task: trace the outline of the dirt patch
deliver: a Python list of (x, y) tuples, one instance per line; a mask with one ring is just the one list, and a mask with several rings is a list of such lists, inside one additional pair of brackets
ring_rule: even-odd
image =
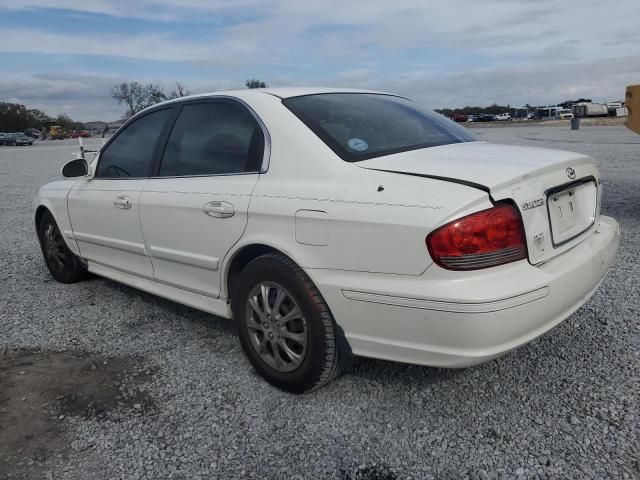
[[(109, 418), (109, 413), (115, 409), (130, 408), (143, 412), (152, 412), (155, 408), (150, 398), (136, 387), (148, 380), (152, 372), (144, 368), (139, 358), (101, 358), (79, 352), (47, 352), (19, 351), (0, 355), (0, 480), (11, 478), (43, 478), (43, 465), (50, 457), (65, 453), (69, 445), (66, 418), (74, 416), (103, 420)], [(121, 388), (126, 381), (127, 388)]]

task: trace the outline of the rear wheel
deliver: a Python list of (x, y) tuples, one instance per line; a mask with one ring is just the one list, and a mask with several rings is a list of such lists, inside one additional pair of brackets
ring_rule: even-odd
[(303, 270), (287, 257), (281, 254), (271, 253), (257, 258), (250, 262), (240, 274), (233, 301), (234, 314), (243, 350), (256, 370), (270, 383), (284, 390), (294, 393), (301, 393), (318, 388), (335, 378), (343, 368), (350, 354), (346, 341), (342, 337), (326, 303), (317, 288)]
[(41, 217), (38, 227), (38, 234), (41, 247), (45, 262), (51, 275), (58, 281), (62, 283), (74, 283), (82, 280), (87, 277), (87, 271), (79, 257), (74, 254), (67, 246), (57, 225), (51, 213), (47, 211)]

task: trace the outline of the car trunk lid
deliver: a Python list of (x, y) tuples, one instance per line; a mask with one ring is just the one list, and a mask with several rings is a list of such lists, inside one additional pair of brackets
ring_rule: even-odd
[(599, 214), (600, 185), (598, 171), (592, 158), (576, 153), (549, 149), (491, 144), (486, 142), (472, 142), (415, 150), (357, 162), (358, 167), (401, 174), (421, 176), (463, 184), (486, 191), (495, 201), (512, 200), (521, 212), (526, 234), (529, 259), (532, 264), (541, 263), (558, 255), (575, 245), (592, 233)]

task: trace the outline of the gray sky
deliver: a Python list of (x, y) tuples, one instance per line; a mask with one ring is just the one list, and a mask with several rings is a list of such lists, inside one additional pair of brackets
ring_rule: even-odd
[(174, 81), (182, 81), (194, 93), (219, 89), (241, 88), (247, 78), (258, 77), (272, 86), (301, 85), (324, 85), (380, 89), (405, 95), (435, 108), (444, 106), (485, 105), (495, 102), (514, 105), (554, 103), (583, 96), (599, 101), (622, 99), (626, 84), (640, 83), (640, 0), (597, 1), (585, 0), (456, 0), (445, 2), (409, 0), (353, 2), (330, 0), (311, 2), (300, 0), (241, 0), (203, 1), (141, 0), (135, 1), (77, 0), (0, 1), (0, 100), (20, 102), (51, 114), (66, 113), (79, 120), (117, 119), (125, 110), (109, 97), (110, 85), (127, 80), (160, 83), (170, 90)]

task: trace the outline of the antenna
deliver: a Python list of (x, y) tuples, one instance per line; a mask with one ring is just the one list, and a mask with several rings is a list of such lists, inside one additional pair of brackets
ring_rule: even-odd
[(78, 137), (80, 153), (80, 158), (85, 159), (84, 152), (82, 137), (80, 134)]
[[(85, 153), (92, 153), (97, 154), (101, 147), (99, 147), (95, 150), (91, 149), (85, 149), (83, 145), (83, 141), (81, 136), (78, 136), (79, 150), (80, 148), (80, 154), (79, 158), (86, 159), (85, 157)], [(104, 146), (105, 142), (104, 136), (102, 139), (102, 146)]]

